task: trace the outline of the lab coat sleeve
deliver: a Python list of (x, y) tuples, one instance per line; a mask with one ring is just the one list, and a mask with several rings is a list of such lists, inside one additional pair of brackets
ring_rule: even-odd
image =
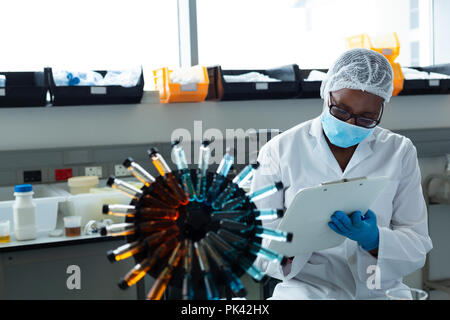
[[(279, 149), (275, 143), (270, 143), (263, 146), (260, 151), (258, 157), (258, 161), (261, 167), (255, 171), (251, 186), (251, 192), (255, 191), (261, 188), (281, 180), (287, 188), (286, 183), (282, 178), (279, 159)], [(270, 276), (282, 280), (287, 280), (292, 278), (300, 272), (301, 268), (304, 266), (311, 255), (295, 257), (291, 263), (283, 267), (277, 262), (270, 262), (265, 259), (258, 257), (253, 264)], [(284, 192), (280, 191), (268, 197), (255, 202), (258, 209), (284, 209)], [(263, 221), (263, 227), (272, 229), (276, 229), (281, 221), (281, 219), (267, 221)], [(271, 241), (267, 239), (262, 239), (262, 246), (267, 247)]]
[[(266, 144), (261, 149), (258, 155), (258, 162), (260, 163), (260, 167), (256, 170), (252, 180), (250, 192), (253, 192), (268, 185), (273, 184), (277, 181), (281, 181), (281, 172), (279, 164), (277, 160), (278, 158), (270, 146), (270, 144)], [(269, 262), (265, 259), (258, 257), (253, 264), (268, 275), (278, 279), (281, 279), (283, 272), (281, 265), (275, 262)], [(265, 209), (270, 208), (279, 209), (284, 209), (283, 192), (278, 192), (268, 197), (255, 202), (258, 209)], [(263, 221), (263, 227), (276, 229), (282, 219), (275, 219), (277, 220)], [(266, 239), (262, 239), (262, 246), (267, 247), (270, 241)]]
[(416, 149), (408, 138), (407, 140), (403, 160), (403, 170), (395, 196), (393, 200), (393, 212), (391, 220), (390, 227), (379, 227), (379, 239), (378, 258), (376, 259), (359, 247), (358, 275), (362, 281), (368, 279), (368, 269), (370, 265), (376, 265), (379, 272), (381, 283), (387, 283), (398, 280), (420, 268), (424, 265), (427, 253), (432, 249), (432, 243), (428, 234), (427, 211), (422, 191), (420, 170), (418, 162)]
[[(280, 170), (278, 147), (268, 143), (261, 148), (258, 157), (258, 162), (260, 163), (260, 167), (256, 170), (251, 185), (251, 192), (257, 191), (257, 190), (282, 180), (281, 169)], [(258, 209), (284, 209), (284, 193), (280, 191), (268, 197), (259, 200), (255, 202)], [(277, 227), (280, 221), (278, 218), (276, 225)]]

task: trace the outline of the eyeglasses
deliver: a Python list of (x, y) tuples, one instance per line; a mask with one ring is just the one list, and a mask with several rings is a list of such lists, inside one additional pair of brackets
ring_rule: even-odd
[[(367, 128), (373, 128), (377, 126), (380, 122), (383, 114), (384, 107), (382, 104), (380, 114), (377, 120), (370, 118), (359, 116), (351, 113), (333, 104), (329, 104), (329, 111), (331, 115), (340, 120), (345, 122), (352, 118), (356, 119), (355, 120), (355, 124), (362, 127)], [(332, 97), (330, 92), (330, 102)]]

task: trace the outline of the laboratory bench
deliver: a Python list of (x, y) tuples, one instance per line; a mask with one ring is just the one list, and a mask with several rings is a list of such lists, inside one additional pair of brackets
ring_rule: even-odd
[[(126, 243), (124, 237), (114, 237), (94, 235), (83, 235), (76, 237), (53, 237), (40, 233), (35, 240), (23, 241), (17, 241), (12, 237), (11, 242), (0, 244), (0, 299), (53, 299), (58, 300), (63, 299), (121, 299), (140, 299), (144, 297), (145, 288), (152, 280), (148, 277), (137, 286), (126, 290), (118, 289), (117, 282), (135, 265), (134, 261), (130, 259), (116, 263), (110, 263), (106, 256), (106, 252)], [(80, 282), (80, 288), (69, 289), (67, 283), (72, 281), (70, 277), (74, 274), (71, 266), (79, 266)]]
[[(0, 300), (17, 299), (32, 300), (36, 299), (53, 300), (143, 300), (154, 282), (153, 278), (147, 276), (133, 287), (126, 290), (119, 289), (117, 283), (135, 264), (133, 259), (128, 259), (115, 263), (110, 263), (106, 256), (107, 251), (119, 247), (125, 243), (125, 237), (101, 236), (97, 234), (74, 237), (67, 237), (63, 235), (59, 237), (53, 237), (40, 233), (35, 240), (19, 241), (12, 238), (10, 243), (0, 243)], [(242, 280), (249, 292), (247, 299), (258, 300), (262, 295), (263, 286), (253, 281), (248, 275), (243, 275)], [(80, 270), (81, 288), (69, 290), (67, 286), (68, 279), (72, 276), (72, 271), (68, 272), (68, 268), (73, 265), (78, 266)]]
[(0, 253), (17, 251), (30, 250), (41, 249), (55, 247), (75, 245), (91, 243), (95, 243), (121, 240), (123, 243), (124, 237), (101, 236), (98, 234), (89, 234), (91, 235), (81, 234), (80, 236), (68, 237), (64, 235), (64, 231), (61, 236), (52, 236), (48, 235), (48, 232), (38, 232), (36, 239), (30, 240), (15, 240), (13, 235), (11, 238), (11, 241), (6, 243), (0, 243)]

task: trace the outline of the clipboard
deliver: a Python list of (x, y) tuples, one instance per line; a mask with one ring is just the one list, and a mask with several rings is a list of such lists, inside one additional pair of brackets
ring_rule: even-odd
[(293, 232), (293, 239), (290, 243), (274, 241), (270, 241), (268, 248), (287, 256), (292, 256), (303, 254), (335, 247), (343, 243), (346, 237), (340, 235), (335, 232), (328, 226), (331, 216), (334, 212), (339, 210), (349, 214), (355, 211), (360, 211), (364, 214), (371, 206), (376, 199), (385, 188), (389, 181), (389, 177), (360, 177), (362, 178), (345, 179), (337, 181), (327, 182), (315, 187), (301, 189), (295, 196), (280, 223), (277, 229), (284, 231)]

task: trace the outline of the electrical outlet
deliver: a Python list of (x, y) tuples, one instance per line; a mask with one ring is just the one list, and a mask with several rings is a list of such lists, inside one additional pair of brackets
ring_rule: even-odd
[(85, 167), (85, 176), (96, 176), (101, 178), (102, 176), (102, 167), (100, 166), (94, 166), (90, 167)]
[(114, 174), (116, 177), (120, 177), (129, 176), (131, 175), (127, 168), (124, 166), (120, 164), (114, 166)]
[(55, 169), (54, 172), (55, 181), (65, 181), (72, 177), (73, 175), (73, 173), (72, 168), (66, 168), (64, 169)]
[(35, 182), (42, 182), (42, 174), (41, 170), (31, 170), (29, 171), (24, 171), (23, 174), (23, 179), (24, 183)]

